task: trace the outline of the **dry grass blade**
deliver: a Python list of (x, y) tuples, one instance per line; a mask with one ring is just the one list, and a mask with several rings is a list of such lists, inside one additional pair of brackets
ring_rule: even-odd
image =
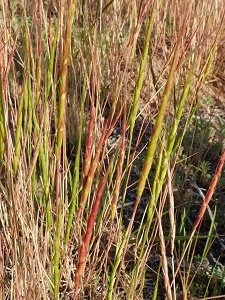
[[(34, 299), (38, 300), (61, 299), (71, 300), (102, 299), (140, 300), (153, 299), (178, 299), (181, 294), (183, 298), (222, 298), (225, 292), (225, 269), (223, 265), (224, 235), (224, 171), (225, 153), (220, 154), (225, 137), (224, 120), (224, 15), (224, 0), (183, 2), (172, 0), (99, 1), (53, 0), (15, 1), (1, 1), (0, 8), (0, 294), (0, 299)], [(192, 173), (195, 177), (197, 185), (209, 189), (202, 204), (187, 180)], [(210, 204), (211, 217), (204, 213)], [(214, 194), (216, 199), (210, 200)]]

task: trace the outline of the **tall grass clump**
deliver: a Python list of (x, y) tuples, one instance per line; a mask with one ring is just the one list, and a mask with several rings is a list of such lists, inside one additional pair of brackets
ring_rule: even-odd
[[(220, 100), (215, 96), (223, 79), (217, 64), (223, 39), (224, 21), (223, 1), (190, 1), (185, 4), (181, 1), (98, 1), (34, 1), (2, 1), (0, 8), (0, 174), (0, 241), (1, 273), (0, 299), (173, 299), (195, 297), (221, 297), (225, 296), (223, 259), (224, 243), (224, 223), (220, 220), (225, 208), (222, 203), (224, 180), (224, 124)], [(209, 191), (204, 194), (202, 187)]]

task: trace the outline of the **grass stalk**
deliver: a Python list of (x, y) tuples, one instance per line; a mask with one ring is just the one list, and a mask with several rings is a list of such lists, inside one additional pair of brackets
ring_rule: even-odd
[[(148, 24), (148, 28), (146, 34), (144, 48), (141, 61), (140, 66), (138, 77), (134, 93), (134, 101), (133, 99), (132, 109), (129, 122), (130, 126), (130, 134), (129, 145), (128, 149), (131, 149), (131, 146), (134, 128), (137, 114), (138, 110), (138, 104), (140, 96), (144, 78), (144, 73), (146, 65), (149, 49), (150, 39), (152, 31), (154, 20), (154, 16), (156, 5), (156, 1), (154, 1), (153, 6), (151, 10), (150, 18)], [(128, 155), (128, 162), (129, 160), (129, 153)]]
[(184, 88), (180, 101), (177, 112), (175, 116), (175, 119), (169, 134), (168, 143), (163, 155), (161, 167), (160, 175), (157, 181), (156, 182), (156, 189), (154, 193), (152, 193), (152, 194), (148, 210), (148, 217), (149, 223), (151, 223), (154, 213), (157, 202), (157, 200), (162, 189), (163, 184), (165, 179), (168, 168), (168, 166), (174, 145), (179, 125), (180, 120), (183, 113), (185, 101), (187, 100), (187, 98), (193, 76), (193, 69), (192, 69), (189, 74), (185, 84)]
[[(39, 155), (40, 159), (42, 175), (43, 187), (45, 199), (45, 206), (47, 218), (47, 226), (50, 230), (53, 222), (52, 218), (51, 205), (51, 201), (49, 193), (50, 193), (49, 168), (49, 163), (48, 146), (49, 148), (48, 139), (49, 125), (48, 118), (50, 113), (49, 108), (48, 102), (52, 85), (54, 90), (53, 73), (53, 69), (54, 65), (56, 48), (59, 37), (59, 21), (57, 25), (55, 31), (53, 40), (50, 46), (50, 49), (48, 65), (46, 82), (46, 86), (44, 106), (44, 118), (45, 120), (43, 133), (44, 131), (43, 140), (40, 144), (40, 151)], [(55, 93), (53, 93), (53, 98)]]
[(99, 211), (100, 201), (108, 178), (109, 172), (112, 166), (113, 162), (113, 160), (111, 160), (110, 164), (99, 186), (97, 190), (95, 202), (94, 203), (88, 219), (86, 232), (83, 238), (83, 242), (80, 248), (79, 252), (79, 256), (78, 263), (76, 271), (75, 279), (74, 300), (78, 298), (77, 297), (79, 293), (79, 288), (80, 284), (84, 271), (88, 254), (88, 250), (92, 235), (97, 216), (97, 215)]
[[(182, 37), (184, 30), (185, 23), (186, 19), (187, 9), (184, 17), (183, 22), (175, 49), (174, 54), (173, 60), (168, 78), (162, 98), (161, 103), (159, 110), (157, 119), (154, 127), (152, 136), (148, 147), (147, 152), (138, 183), (136, 200), (131, 219), (130, 223), (126, 232), (125, 238), (129, 238), (134, 220), (135, 215), (143, 193), (147, 179), (149, 173), (152, 165), (157, 144), (162, 128), (165, 115), (166, 109), (168, 103), (171, 90), (174, 83), (176, 68), (178, 63)], [(128, 243), (123, 240), (122, 245)], [(144, 247), (144, 244), (141, 245)]]
[[(85, 76), (82, 91), (81, 109), (80, 118), (78, 143), (77, 148), (77, 152), (75, 160), (74, 173), (74, 179), (72, 189), (72, 193), (71, 197), (70, 204), (68, 219), (65, 236), (64, 247), (66, 247), (68, 243), (70, 236), (70, 232), (72, 228), (73, 219), (75, 211), (75, 206), (78, 205), (78, 193), (79, 175), (80, 157), (81, 153), (82, 133), (84, 114), (84, 109), (86, 94), (86, 78)], [(94, 114), (91, 114), (90, 119), (90, 124), (92, 121), (91, 122), (92, 118), (94, 122)], [(92, 136), (92, 128), (90, 129), (89, 127), (89, 133), (91, 133), (87, 136)], [(88, 145), (91, 144), (92, 146), (92, 142), (88, 141)], [(90, 155), (91, 157), (91, 152)]]
[(67, 88), (68, 62), (71, 40), (71, 29), (74, 15), (75, 11), (75, 7), (76, 1), (68, 0), (67, 3), (67, 13), (66, 17), (67, 19), (66, 23), (65, 36), (65, 40), (63, 48), (63, 52), (61, 70), (59, 94), (58, 122), (57, 127), (57, 134), (55, 154), (56, 156), (56, 224), (55, 243), (54, 247), (55, 252), (54, 257), (54, 272), (53, 276), (54, 288), (54, 300), (58, 299), (59, 284), (60, 274), (60, 247), (61, 235), (62, 213), (62, 195), (60, 195), (61, 183), (61, 177), (60, 170), (61, 166), (63, 137), (65, 136), (65, 112), (66, 108)]
[[(214, 257), (218, 241), (223, 250), (222, 232), (223, 222), (219, 218), (225, 211), (221, 200), (224, 172), (225, 154), (221, 154), (221, 146), (224, 139), (224, 122), (220, 103), (223, 99), (223, 41), (224, 15), (223, 0), (210, 1), (192, 1), (183, 7), (175, 1), (109, 1), (106, 5), (101, 0), (96, 6), (90, 1), (61, 0), (20, 1), (1, 1), (0, 19), (0, 204), (0, 299), (81, 299), (88, 297), (92, 299), (138, 299), (149, 298), (144, 292), (153, 292), (153, 299), (166, 297), (176, 299), (181, 291), (184, 297), (224, 297), (224, 269), (221, 263), (221, 257)], [(192, 213), (198, 205), (195, 199), (199, 197), (199, 191), (189, 189), (191, 173), (201, 187), (209, 186), (213, 172), (214, 176), (197, 218)], [(207, 260), (209, 264), (208, 268), (211, 273), (206, 283), (201, 280), (198, 292), (195, 288)], [(210, 201), (220, 177), (215, 209)], [(210, 225), (205, 218), (205, 206), (210, 213)], [(215, 172), (215, 160), (222, 156)], [(186, 261), (180, 268), (180, 259)], [(195, 262), (201, 263), (194, 269)], [(150, 285), (156, 281), (155, 288)]]
[(192, 240), (197, 229), (199, 225), (202, 220), (208, 205), (211, 199), (213, 194), (215, 191), (216, 186), (218, 182), (219, 177), (220, 177), (225, 160), (225, 147), (224, 149), (219, 162), (215, 171), (214, 175), (210, 184), (210, 186), (204, 199), (198, 215), (198, 217), (195, 223), (191, 234), (187, 244), (181, 258), (175, 273), (172, 284), (180, 268), (181, 264), (184, 259), (185, 255), (186, 254)]

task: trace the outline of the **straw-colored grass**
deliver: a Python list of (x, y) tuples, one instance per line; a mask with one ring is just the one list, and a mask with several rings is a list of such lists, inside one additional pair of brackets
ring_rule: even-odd
[[(225, 127), (223, 116), (224, 99), (220, 94), (224, 81), (224, 62), (221, 58), (224, 24), (224, 0), (188, 1), (149, 0), (77, 1), (36, 0), (32, 1), (0, 1), (0, 243), (0, 299), (174, 299), (196, 297), (225, 297), (225, 271), (222, 266), (224, 222), (219, 219), (225, 209), (222, 202)], [(194, 174), (200, 186), (204, 185), (208, 192), (202, 202), (196, 190), (190, 190), (188, 176)], [(207, 204), (212, 206), (209, 219), (206, 210)]]

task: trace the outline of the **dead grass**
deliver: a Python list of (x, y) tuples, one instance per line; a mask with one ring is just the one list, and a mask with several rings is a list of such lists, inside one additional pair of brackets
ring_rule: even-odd
[[(78, 208), (85, 184), (83, 173), (85, 166), (85, 145), (90, 135), (90, 103), (94, 104), (93, 140), (90, 146), (90, 162), (93, 162), (106, 120), (109, 116), (109, 128), (126, 103), (127, 108), (126, 123), (127, 128), (143, 52), (146, 32), (152, 7), (151, 1), (97, 1), (77, 1), (74, 19), (71, 23), (71, 38), (68, 59), (68, 76), (67, 80), (65, 126), (63, 130), (61, 155), (56, 156), (59, 114), (59, 83), (62, 78), (62, 55), (65, 42), (65, 30), (67, 7), (66, 1), (9, 1), (0, 3), (0, 68), (1, 80), (0, 105), (0, 299), (53, 299), (54, 291), (56, 238), (59, 225), (59, 272), (60, 279), (59, 292), (55, 299), (74, 299), (74, 281), (78, 260), (78, 253), (98, 188), (111, 160), (115, 158), (101, 201), (88, 253), (84, 275), (81, 282), (78, 299), (107, 299), (111, 271), (131, 217), (132, 207), (116, 211), (115, 219), (111, 221), (112, 200), (114, 195), (117, 169), (120, 161), (120, 144), (112, 150), (103, 143), (102, 150), (82, 214), (75, 229)], [(184, 30), (174, 86), (174, 95), (179, 99), (192, 63), (196, 66), (186, 111), (195, 103), (200, 95), (210, 96), (219, 109), (224, 109), (224, 72), (225, 64), (223, 52), (224, 0), (188, 2), (187, 25)], [(185, 8), (184, 1), (157, 1), (154, 21), (139, 103), (137, 123), (134, 132), (134, 142), (149, 121), (154, 124), (171, 67), (174, 50), (179, 34)], [(139, 257), (141, 232), (133, 231), (115, 280), (113, 299), (126, 299), (132, 282), (132, 270)], [(149, 261), (149, 257), (163, 251), (154, 239), (158, 234), (158, 227), (163, 236), (163, 224), (155, 217), (152, 232), (152, 238), (147, 242), (142, 266), (143, 271), (139, 276), (140, 282), (135, 283), (137, 288), (132, 295), (133, 299), (147, 299), (144, 282), (156, 280), (158, 269)], [(142, 154), (143, 142), (137, 148), (137, 156), (130, 161), (125, 161), (121, 178), (119, 200), (125, 192), (126, 201), (131, 201), (137, 187), (137, 181), (146, 150)], [(65, 237), (72, 195), (76, 199), (69, 244), (65, 246)], [(167, 126), (169, 118), (173, 119), (177, 108), (171, 97), (162, 136), (167, 136)], [(161, 268), (158, 299), (164, 296), (165, 290)], [(152, 192), (152, 179), (148, 178), (143, 198)], [(163, 196), (156, 211), (162, 221), (164, 208)], [(119, 140), (123, 113), (112, 130), (114, 134), (119, 127)], [(134, 229), (144, 227), (145, 219), (137, 218)], [(54, 45), (54, 37), (58, 27), (58, 31), (53, 61), (50, 55)], [(138, 215), (145, 216), (146, 205), (141, 203)], [(81, 143), (78, 167), (75, 162), (80, 138)], [(210, 62), (210, 55), (216, 45), (215, 59)], [(83, 120), (81, 115), (82, 105), (82, 95), (85, 100)], [(189, 283), (183, 282), (178, 287), (184, 291)], [(57, 158), (61, 163), (57, 174)], [(126, 154), (129, 141), (126, 133)], [(137, 168), (138, 177), (132, 170)], [(210, 69), (206, 75), (207, 63)], [(203, 112), (208, 112), (203, 104)], [(133, 144), (131, 153), (136, 148)], [(154, 168), (158, 167), (154, 160)]]

